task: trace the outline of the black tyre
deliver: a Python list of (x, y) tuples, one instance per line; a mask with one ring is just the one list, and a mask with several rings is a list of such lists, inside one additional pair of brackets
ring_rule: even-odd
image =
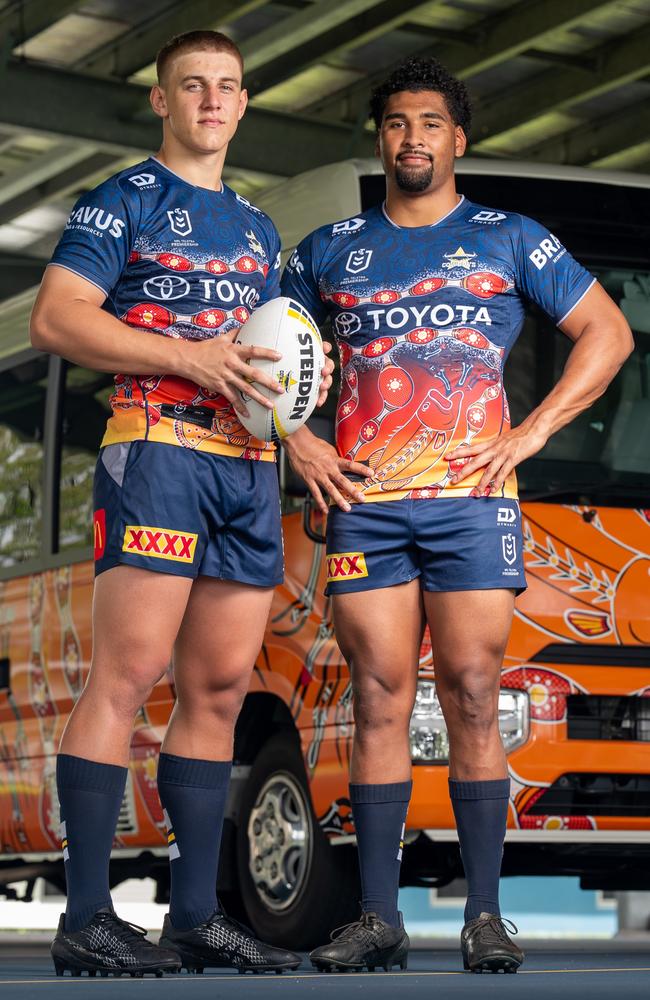
[(250, 924), (260, 938), (275, 945), (298, 950), (310, 949), (329, 940), (330, 930), (359, 917), (359, 879), (356, 849), (350, 845), (331, 847), (313, 813), (306, 775), (298, 743), (291, 733), (278, 733), (271, 737), (258, 753), (243, 794), (237, 834), (237, 869), (241, 896)]

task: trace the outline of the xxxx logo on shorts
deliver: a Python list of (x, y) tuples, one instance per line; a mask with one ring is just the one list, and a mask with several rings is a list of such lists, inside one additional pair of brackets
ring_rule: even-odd
[(196, 533), (184, 533), (162, 528), (136, 525), (126, 525), (125, 530), (122, 550), (125, 552), (181, 562), (189, 563), (193, 562), (198, 537)]
[(351, 552), (349, 553), (331, 553), (326, 556), (327, 566), (327, 583), (338, 581), (363, 578), (368, 576), (368, 570), (366, 564), (364, 552)]

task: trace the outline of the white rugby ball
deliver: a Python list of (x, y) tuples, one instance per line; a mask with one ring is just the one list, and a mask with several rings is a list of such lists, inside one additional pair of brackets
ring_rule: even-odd
[(250, 364), (270, 375), (284, 387), (285, 392), (281, 395), (256, 383), (256, 388), (275, 403), (274, 410), (268, 409), (245, 393), (240, 394), (249, 411), (249, 417), (238, 415), (243, 426), (258, 439), (277, 442), (300, 428), (310, 416), (315, 406), (319, 393), (324, 356), (320, 332), (308, 311), (296, 301), (286, 297), (278, 297), (258, 307), (240, 329), (236, 342), (243, 345), (263, 347), (278, 351), (282, 356), (280, 360), (251, 359)]

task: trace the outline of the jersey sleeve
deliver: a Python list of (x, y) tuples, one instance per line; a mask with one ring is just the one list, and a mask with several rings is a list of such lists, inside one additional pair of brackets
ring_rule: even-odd
[(327, 317), (327, 310), (321, 298), (318, 281), (314, 248), (315, 242), (314, 238), (315, 234), (311, 234), (300, 243), (287, 262), (281, 280), (281, 290), (283, 295), (294, 299), (307, 309), (317, 324), (321, 325)]
[(522, 216), (519, 237), (515, 255), (518, 286), (524, 294), (538, 305), (558, 324), (564, 320), (580, 301), (596, 280), (594, 276), (575, 260), (557, 238), (538, 222)]
[(280, 239), (276, 229), (272, 225), (272, 234), (269, 243), (269, 254), (268, 258), (270, 262), (264, 285), (262, 289), (258, 303), (260, 305), (277, 297), (280, 293)]
[(127, 198), (116, 178), (111, 178), (97, 188), (81, 196), (73, 209), (50, 263), (63, 267), (91, 282), (108, 296), (117, 283), (127, 264), (139, 224), (140, 210), (139, 195), (135, 194), (133, 200)]

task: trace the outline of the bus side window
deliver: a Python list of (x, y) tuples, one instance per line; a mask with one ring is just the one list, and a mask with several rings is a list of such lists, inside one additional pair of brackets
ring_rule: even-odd
[(0, 567), (10, 567), (38, 557), (41, 551), (41, 529), (43, 506), (43, 483), (44, 461), (43, 437), (48, 367), (48, 359), (41, 356), (0, 372)]
[(93, 515), (92, 492), (95, 465), (107, 418), (110, 414), (109, 397), (113, 389), (113, 380), (111, 375), (69, 365), (66, 371), (63, 410), (59, 513), (59, 551), (93, 545)]

